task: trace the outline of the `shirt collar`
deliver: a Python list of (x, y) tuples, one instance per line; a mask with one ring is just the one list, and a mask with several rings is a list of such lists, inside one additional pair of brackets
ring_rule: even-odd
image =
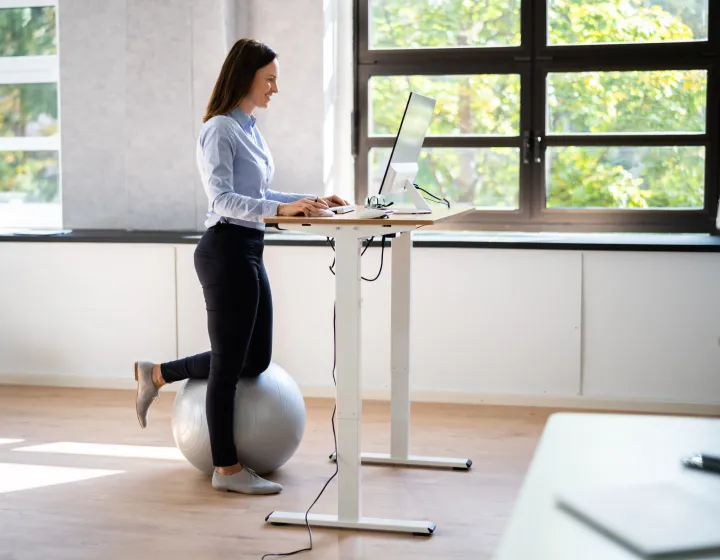
[(247, 115), (241, 108), (237, 107), (230, 112), (230, 113), (233, 118), (244, 128), (249, 130), (255, 126), (256, 118), (254, 115)]

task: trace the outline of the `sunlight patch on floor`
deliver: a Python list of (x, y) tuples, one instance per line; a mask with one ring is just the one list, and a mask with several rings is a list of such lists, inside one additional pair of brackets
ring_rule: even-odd
[(17, 443), (24, 441), (23, 439), (0, 438), (0, 445), (12, 444)]
[(174, 447), (143, 446), (70, 442), (58, 442), (38, 445), (14, 449), (14, 451), (50, 453), (131, 458), (139, 458), (173, 460), (185, 460), (180, 451)]
[(112, 470), (90, 469), (6, 463), (0, 463), (0, 494), (12, 492), (75, 482), (121, 473), (125, 471)]

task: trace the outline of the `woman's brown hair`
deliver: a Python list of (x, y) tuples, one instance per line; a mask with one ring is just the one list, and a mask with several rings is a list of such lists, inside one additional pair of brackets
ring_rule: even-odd
[(269, 64), (277, 58), (277, 54), (268, 46), (255, 40), (244, 38), (235, 43), (226, 57), (207, 106), (203, 122), (207, 122), (212, 117), (225, 114), (234, 109), (249, 92), (257, 70)]

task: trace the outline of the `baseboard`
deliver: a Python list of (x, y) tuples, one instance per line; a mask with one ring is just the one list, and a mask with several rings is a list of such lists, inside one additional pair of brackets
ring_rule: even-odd
[[(516, 406), (524, 406), (548, 408), (603, 410), (656, 413), (720, 416), (720, 403), (704, 403), (614, 398), (599, 398), (577, 395), (561, 396), (476, 393), (453, 391), (411, 391), (411, 402), (458, 404)], [(318, 387), (305, 387), (302, 394), (307, 398), (334, 398), (335, 392), (334, 388)], [(364, 390), (363, 400), (371, 400), (390, 401), (390, 390)]]
[[(720, 403), (705, 403), (614, 398), (599, 398), (576, 395), (559, 396), (474, 393), (455, 391), (411, 391), (411, 401), (416, 402), (454, 404), (517, 406), (570, 409), (605, 410), (656, 413), (720, 416)], [(16, 385), (105, 389), (134, 390), (137, 386), (131, 374), (127, 378), (66, 375), (40, 375), (0, 374), (0, 385)], [(331, 387), (306, 387), (300, 387), (305, 398), (335, 398), (335, 389)], [(390, 391), (367, 389), (363, 391), (363, 400), (390, 401)], [(162, 390), (166, 392), (176, 392), (181, 385), (169, 384)]]
[[(0, 374), (0, 385), (42, 386), (47, 387), (104, 389), (135, 390), (137, 386), (131, 369), (127, 378), (113, 377), (96, 377), (92, 376), (37, 374)], [(175, 392), (179, 389), (179, 385), (168, 385), (162, 391)]]

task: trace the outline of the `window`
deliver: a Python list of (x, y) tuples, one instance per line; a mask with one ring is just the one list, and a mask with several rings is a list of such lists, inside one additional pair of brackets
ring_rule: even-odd
[(35, 1), (0, 0), (0, 228), (33, 227), (59, 227), (63, 224), (60, 204), (58, 78), (56, 6), (55, 0)]
[(709, 0), (459, 0), (356, 0), (356, 98), (354, 136), (357, 200), (377, 191), (408, 93), (413, 90), (436, 99), (435, 115), (419, 158), (418, 184), (430, 191), (475, 206), (475, 212), (455, 228), (496, 230), (714, 232), (718, 205), (720, 135), (720, 3)]

